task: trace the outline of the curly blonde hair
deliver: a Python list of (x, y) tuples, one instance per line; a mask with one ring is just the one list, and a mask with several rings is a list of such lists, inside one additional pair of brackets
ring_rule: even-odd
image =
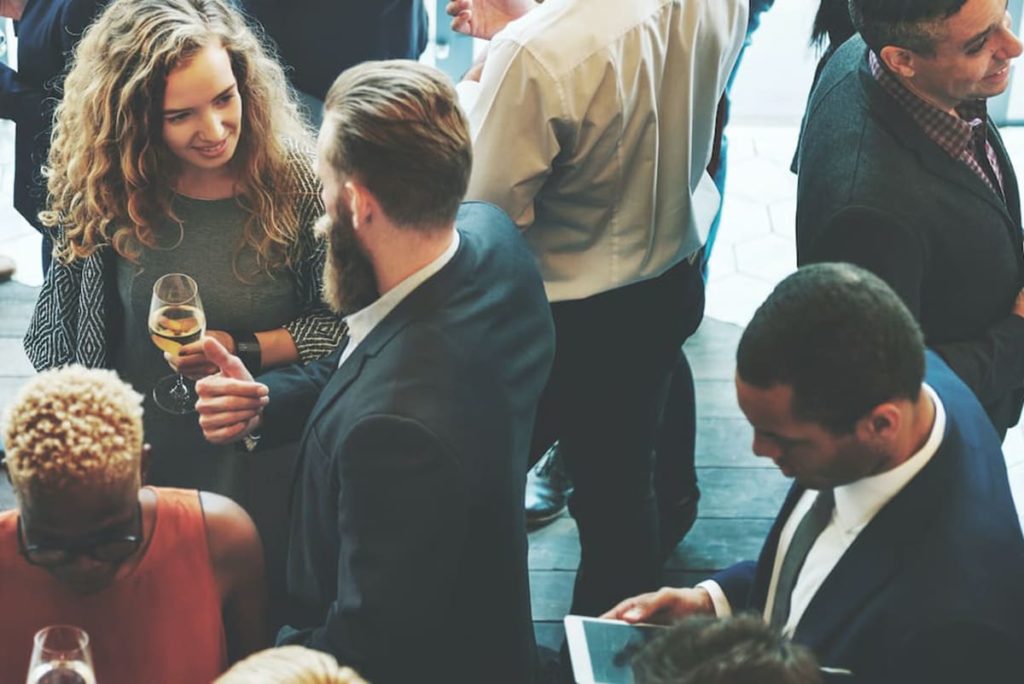
[(110, 370), (90, 369), (78, 364), (42, 372), (30, 379), (20, 390), (3, 416), (3, 437), (6, 448), (5, 464), (17, 497), (24, 502), (33, 491), (63, 489), (72, 484), (113, 485), (139, 480), (143, 439), (142, 414), (142, 397)]
[(65, 264), (91, 255), (99, 245), (110, 244), (120, 256), (137, 263), (144, 247), (156, 247), (156, 227), (164, 216), (175, 218), (171, 206), (173, 183), (181, 164), (162, 142), (163, 102), (167, 76), (207, 46), (218, 42), (228, 52), (243, 106), (242, 132), (231, 163), (239, 178), (239, 204), (250, 213), (239, 249), (248, 244), (255, 252), (258, 269), (269, 271), (294, 264), (299, 220), (292, 197), (302, 191), (294, 173), (288, 173), (289, 164), (312, 149), (311, 135), (303, 120), (282, 69), (240, 13), (221, 0), (114, 0), (83, 34), (64, 84), (64, 91), (75, 96), (64, 98), (57, 108), (46, 174), (49, 193), (48, 208), (39, 215), (42, 223), (63, 233), (56, 254)]
[(237, 663), (229, 670), (217, 679), (213, 684), (244, 684), (254, 682), (269, 684), (367, 684), (359, 675), (349, 668), (339, 666), (334, 657), (328, 654), (303, 647), (294, 645), (262, 650)]

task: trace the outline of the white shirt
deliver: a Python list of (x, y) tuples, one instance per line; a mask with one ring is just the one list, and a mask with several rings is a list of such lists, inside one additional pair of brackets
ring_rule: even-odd
[(717, 106), (743, 41), (748, 13), (746, 0), (547, 0), (493, 37), (477, 93), (471, 85), (460, 88), (474, 143), (474, 164), (467, 198), (489, 201), (504, 209), (521, 228), (539, 263), (550, 301), (581, 298), (657, 276), (700, 249), (721, 200), (705, 169), (710, 160)]
[[(943, 439), (945, 428), (945, 412), (941, 401), (932, 388), (925, 384), (922, 386), (935, 407), (935, 418), (930, 434), (924, 445), (907, 460), (895, 468), (834, 489), (835, 503), (831, 520), (812, 546), (801, 569), (792, 592), (790, 612), (783, 633), (791, 636), (813, 598), (846, 551), (880, 510), (912, 481), (936, 453)], [(772, 614), (778, 577), (785, 554), (800, 522), (818, 495), (818, 491), (806, 490), (788, 518), (781, 532), (766, 600), (764, 617), (767, 622)], [(709, 580), (696, 585), (710, 592), (718, 616), (732, 615), (731, 605), (717, 582)]]
[(339, 367), (348, 359), (358, 346), (386, 316), (417, 288), (438, 272), (454, 257), (460, 243), (460, 237), (458, 231), (454, 229), (452, 242), (440, 256), (402, 281), (369, 305), (347, 316), (343, 320), (348, 327), (349, 339), (339, 361)]

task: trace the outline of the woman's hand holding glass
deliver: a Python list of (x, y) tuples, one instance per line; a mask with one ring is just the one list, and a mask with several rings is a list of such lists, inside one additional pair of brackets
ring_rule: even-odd
[[(195, 342), (182, 346), (176, 355), (165, 353), (164, 357), (173, 370), (191, 380), (197, 380), (220, 371), (218, 367), (205, 353), (202, 338)], [(231, 335), (224, 331), (206, 330), (204, 336), (216, 339), (230, 354), (235, 354), (235, 342)]]

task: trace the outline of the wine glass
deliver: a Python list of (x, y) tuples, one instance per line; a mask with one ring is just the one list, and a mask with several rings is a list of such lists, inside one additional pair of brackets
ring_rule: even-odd
[(88, 635), (83, 629), (69, 625), (47, 626), (36, 633), (26, 684), (96, 684)]
[[(154, 285), (148, 322), (148, 327), (154, 344), (165, 352), (177, 355), (182, 346), (198, 341), (204, 334), (206, 321), (196, 282), (188, 274), (172, 273), (160, 277)], [(160, 408), (170, 413), (182, 415), (195, 411), (196, 395), (179, 372), (162, 378), (154, 385), (153, 398)]]

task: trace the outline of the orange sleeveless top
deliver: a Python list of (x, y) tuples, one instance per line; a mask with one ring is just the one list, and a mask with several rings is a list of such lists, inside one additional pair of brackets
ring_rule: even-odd
[(17, 550), (17, 511), (0, 512), (0, 682), (25, 682), (35, 632), (47, 625), (73, 624), (89, 633), (97, 681), (106, 684), (138, 684), (144, 682), (192, 684), (211, 682), (228, 666), (221, 602), (208, 550), (204, 518), (197, 492), (153, 487), (157, 495), (156, 518), (149, 546), (137, 566), (127, 575), (97, 593), (84, 596), (72, 592), (43, 569), (27, 563)]

